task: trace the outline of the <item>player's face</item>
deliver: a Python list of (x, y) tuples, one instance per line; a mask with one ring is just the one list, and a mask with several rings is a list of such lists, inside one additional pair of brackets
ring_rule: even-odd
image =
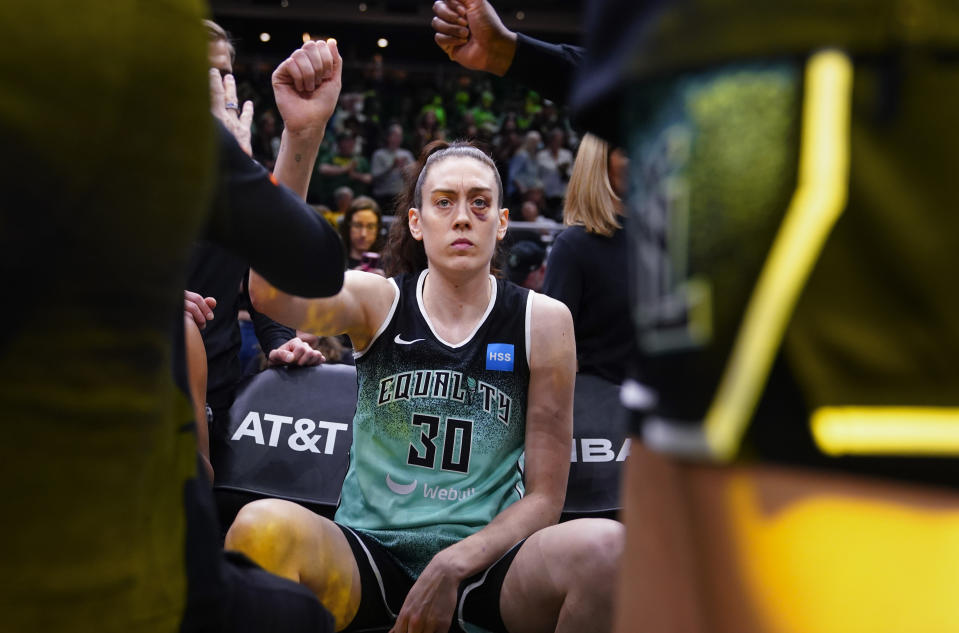
[(477, 159), (461, 156), (452, 156), (432, 165), (423, 183), (421, 209), (411, 209), (409, 213), (410, 231), (414, 238), (423, 241), (430, 267), (440, 267), (460, 271), (479, 270), (488, 272), (497, 242), (505, 236), (509, 213), (507, 209), (500, 209), (496, 181), (490, 167)]

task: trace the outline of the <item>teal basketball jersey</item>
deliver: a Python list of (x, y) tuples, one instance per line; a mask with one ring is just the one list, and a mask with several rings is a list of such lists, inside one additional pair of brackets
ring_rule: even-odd
[(423, 285), (429, 271), (395, 277), (396, 296), (389, 315), (365, 351), (357, 354), (358, 402), (354, 422), (350, 464), (335, 521), (363, 532), (390, 549), (412, 575), (416, 577), (438, 551), (478, 531), (524, 494), (521, 457), (523, 453), (529, 372), (528, 351), (531, 292), (508, 282), (491, 277), (491, 295), (488, 308), (476, 329), (464, 342), (447, 342), (437, 335), (423, 306)]

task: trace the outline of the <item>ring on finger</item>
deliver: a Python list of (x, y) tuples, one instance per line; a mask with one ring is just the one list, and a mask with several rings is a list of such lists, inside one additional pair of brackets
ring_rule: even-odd
[(236, 102), (228, 101), (230, 102), (226, 102), (225, 107), (226, 109), (239, 110), (239, 106)]

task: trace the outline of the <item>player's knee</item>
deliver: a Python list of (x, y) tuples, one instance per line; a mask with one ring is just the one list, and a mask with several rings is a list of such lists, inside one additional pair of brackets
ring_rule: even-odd
[(228, 532), (226, 542), (228, 546), (232, 542), (243, 542), (253, 539), (257, 540), (274, 536), (282, 536), (290, 528), (286, 519), (288, 513), (284, 506), (286, 502), (274, 499), (263, 499), (246, 504), (238, 513)]
[(241, 551), (258, 563), (274, 572), (276, 565), (281, 564), (295, 545), (298, 531), (288, 502), (274, 499), (263, 499), (248, 504), (241, 509), (227, 533), (225, 544), (226, 549)]
[(586, 587), (596, 590), (611, 587), (615, 582), (624, 545), (625, 533), (623, 525), (615, 521), (604, 519), (588, 519), (588, 524), (584, 525), (577, 543), (576, 565), (581, 572), (577, 575)]

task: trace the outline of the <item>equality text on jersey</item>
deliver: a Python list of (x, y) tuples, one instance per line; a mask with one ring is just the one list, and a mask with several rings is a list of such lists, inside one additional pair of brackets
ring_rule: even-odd
[(474, 395), (481, 399), (479, 403), (485, 412), (495, 415), (497, 420), (508, 426), (512, 404), (512, 400), (509, 395), (494, 386), (451, 370), (417, 370), (394, 374), (380, 380), (377, 407), (394, 401), (426, 398), (450, 400), (462, 403), (471, 403)]

